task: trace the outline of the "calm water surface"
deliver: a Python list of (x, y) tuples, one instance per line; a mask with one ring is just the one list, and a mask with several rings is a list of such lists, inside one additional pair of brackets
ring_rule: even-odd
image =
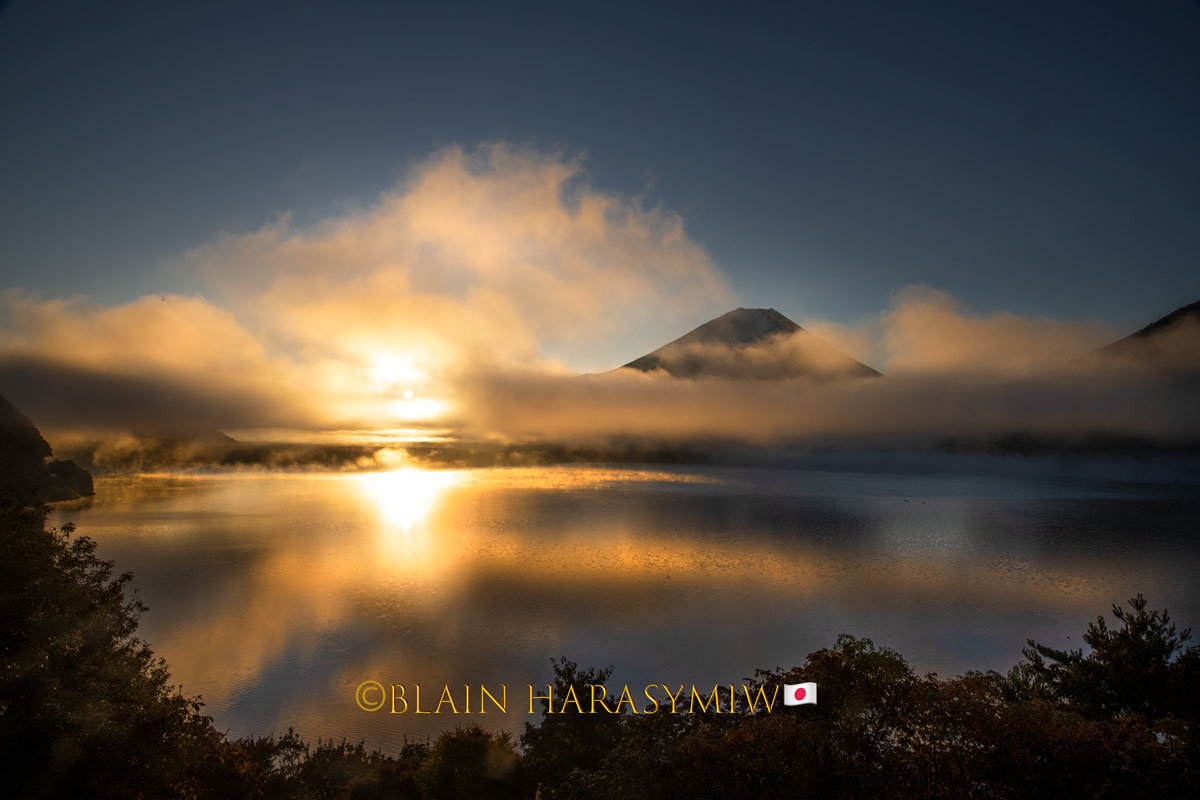
[[(472, 720), (517, 730), (527, 718), (524, 685), (550, 680), (549, 659), (564, 655), (584, 665), (616, 665), (613, 683), (738, 683), (757, 667), (794, 666), (845, 631), (896, 648), (919, 670), (953, 675), (971, 668), (1006, 668), (1016, 662), (1026, 638), (1075, 647), (1087, 621), (1140, 590), (1184, 624), (1200, 624), (1199, 500), (1195, 488), (987, 477), (738, 469), (658, 469), (565, 467), (334, 475), (148, 476), (100, 479), (94, 501), (55, 510), (55, 522), (74, 521), (121, 570), (130, 570), (148, 607), (140, 632), (169, 663), (186, 693), (202, 695), (218, 727), (239, 736), (295, 728), (308, 738), (345, 737), (385, 748)], [(370, 714), (354, 705), (354, 688), (368, 678), (391, 684), (509, 684), (510, 715), (481, 718)]]

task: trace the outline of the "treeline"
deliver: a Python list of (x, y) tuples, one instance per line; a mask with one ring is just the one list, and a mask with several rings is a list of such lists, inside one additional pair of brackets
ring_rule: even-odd
[[(976, 671), (950, 681), (916, 674), (898, 653), (846, 635), (789, 671), (758, 671), (755, 681), (763, 685), (816, 681), (821, 704), (754, 714), (548, 715), (516, 738), (470, 726), (445, 733), (431, 744), (411, 743), (387, 755), (347, 742), (304, 743), (296, 734), (232, 740), (216, 730), (200, 704), (172, 687), (166, 665), (135, 634), (142, 607), (130, 591), (130, 577), (95, 556), (95, 543), (69, 529), (46, 529), (43, 511), (8, 505), (0, 517), (0, 796), (84, 798), (512, 798), (563, 798), (974, 797), (1194, 797), (1200, 761), (1200, 651), (1164, 612), (1151, 610), (1140, 596), (1090, 625), (1083, 638), (1089, 650), (1059, 651), (1030, 642), (1022, 661), (1006, 674)], [(609, 679), (608, 669), (583, 669), (563, 659), (555, 664), (557, 695)]]

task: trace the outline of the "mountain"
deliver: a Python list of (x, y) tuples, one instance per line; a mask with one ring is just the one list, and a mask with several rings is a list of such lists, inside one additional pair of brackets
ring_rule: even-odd
[(1181, 307), (1130, 335), (1081, 357), (1078, 361), (1088, 364), (1095, 364), (1102, 361), (1131, 363), (1140, 366), (1158, 367), (1189, 372), (1200, 370), (1200, 301)]
[(47, 460), (52, 454), (51, 448), (31, 421), (5, 398), (0, 395), (0, 500), (32, 504), (43, 503), (76, 498), (94, 494), (91, 475), (71, 461)]
[(810, 333), (774, 309), (754, 309), (738, 308), (712, 320), (650, 353), (625, 364), (622, 368), (650, 372), (661, 370), (676, 378), (712, 377), (765, 380), (805, 377), (821, 379), (880, 376), (879, 372), (853, 359)]

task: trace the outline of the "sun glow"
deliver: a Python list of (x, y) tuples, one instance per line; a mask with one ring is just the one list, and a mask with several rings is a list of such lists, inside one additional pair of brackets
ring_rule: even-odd
[(442, 414), (446, 409), (446, 402), (431, 398), (416, 398), (397, 401), (391, 404), (388, 409), (393, 418), (405, 421), (421, 421), (430, 420)]
[(363, 474), (357, 478), (364, 490), (374, 502), (378, 510), (381, 522), (389, 528), (404, 534), (409, 534), (426, 521), (446, 489), (461, 482), (460, 472), (447, 471), (423, 470), (407, 467), (395, 471)]
[(387, 352), (376, 353), (371, 359), (368, 375), (374, 388), (381, 390), (389, 389), (401, 383), (418, 383), (427, 377), (418, 370), (410, 359), (395, 353)]
[(369, 394), (382, 397), (382, 401), (369, 402), (371, 416), (392, 421), (415, 422), (429, 421), (445, 413), (448, 407), (445, 401), (428, 395), (427, 383), (430, 377), (418, 368), (412, 359), (394, 352), (380, 351), (371, 356), (366, 369), (366, 389)]

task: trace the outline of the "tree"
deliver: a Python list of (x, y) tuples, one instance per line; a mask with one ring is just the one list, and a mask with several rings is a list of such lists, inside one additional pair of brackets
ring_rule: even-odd
[(1103, 616), (1089, 624), (1083, 639), (1091, 650), (1085, 656), (1083, 649), (1059, 650), (1029, 640), (1023, 652), (1026, 662), (1017, 666), (1012, 673), (1014, 685), (1034, 695), (1049, 699), (1095, 720), (1111, 720), (1123, 714), (1136, 713), (1153, 720), (1171, 714), (1196, 720), (1195, 702), (1181, 708), (1179, 701), (1197, 677), (1195, 653), (1186, 653), (1184, 646), (1191, 636), (1190, 627), (1179, 632), (1166, 611), (1147, 611), (1147, 600), (1139, 594), (1128, 602), (1129, 610), (1113, 605), (1112, 611), (1121, 626), (1110, 628)]
[[(540, 701), (543, 717), (539, 727), (526, 723), (521, 742), (525, 752), (524, 761), (532, 786), (544, 785), (543, 797), (551, 796), (550, 787), (556, 786), (573, 770), (594, 771), (622, 737), (622, 716), (608, 713), (582, 714), (571, 711), (564, 713), (550, 713), (550, 703), (544, 699)], [(590, 685), (604, 685), (612, 674), (612, 667), (582, 670), (564, 657), (552, 663), (555, 675), (553, 690), (554, 703), (560, 707), (572, 686), (577, 697), (586, 704), (591, 696)]]
[(253, 784), (253, 766), (213, 728), (198, 699), (185, 697), (170, 684), (167, 666), (134, 634), (144, 605), (126, 596), (131, 574), (113, 575), (113, 563), (97, 559), (93, 540), (73, 536), (73, 526), (45, 530), (43, 509), (9, 505), (0, 510), (0, 698), (0, 761), (6, 785), (24, 797), (208, 797), (217, 783), (230, 790), (244, 779)]
[(491, 733), (476, 724), (441, 734), (419, 772), (419, 780), (427, 796), (439, 800), (454, 800), (458, 798), (474, 798), (478, 800), (505, 800), (518, 797), (520, 789), (519, 758), (513, 746), (512, 736), (509, 732)]

